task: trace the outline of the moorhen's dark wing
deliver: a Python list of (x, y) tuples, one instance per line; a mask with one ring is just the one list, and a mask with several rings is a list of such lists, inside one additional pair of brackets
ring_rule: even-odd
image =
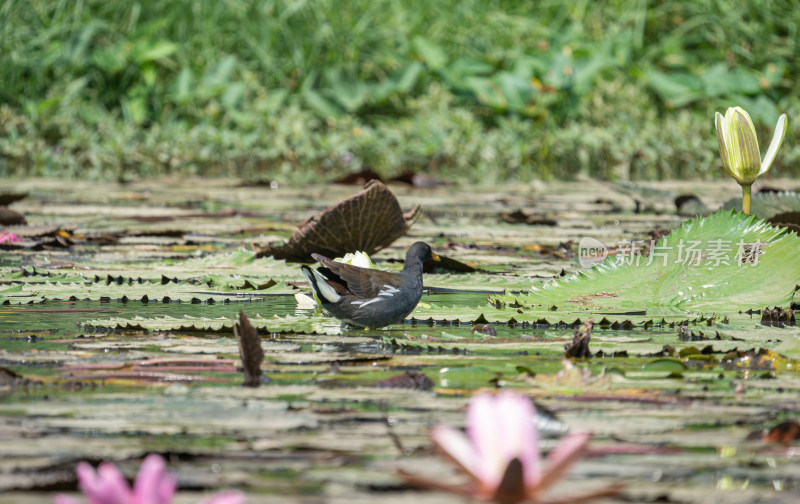
[(329, 279), (331, 284), (338, 283), (344, 286), (354, 296), (368, 299), (376, 297), (388, 286), (400, 288), (404, 280), (400, 274), (359, 267), (334, 261), (318, 254), (311, 254), (324, 267), (319, 270)]

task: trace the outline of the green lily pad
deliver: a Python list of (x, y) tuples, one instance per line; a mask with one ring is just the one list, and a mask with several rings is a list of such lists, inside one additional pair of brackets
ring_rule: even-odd
[(729, 313), (770, 305), (787, 306), (800, 280), (800, 237), (772, 227), (764, 221), (741, 213), (721, 211), (706, 217), (689, 220), (656, 243), (649, 257), (626, 254), (610, 257), (590, 270), (581, 272), (564, 282), (555, 281), (527, 293), (488, 297), (491, 302), (502, 305), (509, 312), (540, 312), (553, 305), (560, 309), (606, 314), (624, 312), (645, 311), (648, 317), (673, 316), (690, 313)]
[[(232, 335), (233, 325), (236, 319), (224, 317), (217, 318), (195, 317), (185, 315), (181, 318), (165, 316), (161, 317), (145, 317), (137, 316), (130, 318), (117, 317), (113, 318), (85, 320), (81, 325), (85, 330), (169, 331), (175, 331), (185, 333), (199, 332), (208, 333), (218, 332)], [(337, 320), (328, 318), (290, 315), (283, 317), (276, 316), (264, 317), (256, 313), (250, 316), (251, 324), (262, 332), (275, 333), (298, 333), (341, 334), (340, 324)]]
[[(789, 191), (781, 192), (764, 192), (753, 195), (751, 199), (751, 213), (760, 218), (767, 219), (777, 214), (787, 212), (796, 211), (800, 211), (800, 193)], [(723, 208), (727, 210), (732, 209), (739, 211), (742, 209), (742, 202), (741, 198), (733, 198), (725, 203)]]
[(661, 358), (648, 362), (642, 366), (642, 371), (647, 371), (670, 372), (668, 373), (677, 372), (682, 372), (689, 368), (679, 360), (667, 358)]

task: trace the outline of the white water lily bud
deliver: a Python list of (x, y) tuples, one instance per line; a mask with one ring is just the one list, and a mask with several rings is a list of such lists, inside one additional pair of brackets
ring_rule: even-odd
[(758, 176), (768, 171), (772, 164), (785, 135), (787, 118), (784, 113), (779, 117), (775, 132), (765, 157), (761, 160), (757, 137), (754, 125), (748, 113), (740, 107), (732, 107), (727, 109), (724, 116), (717, 111), (715, 119), (720, 155), (726, 172), (734, 178), (741, 186), (750, 186)]
[(359, 251), (353, 253), (348, 253), (342, 258), (338, 258), (334, 259), (335, 261), (360, 267), (374, 269), (374, 265), (367, 253)]

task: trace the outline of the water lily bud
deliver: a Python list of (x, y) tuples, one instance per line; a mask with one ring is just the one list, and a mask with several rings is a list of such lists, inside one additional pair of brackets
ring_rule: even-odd
[(765, 157), (761, 160), (757, 137), (754, 125), (748, 113), (740, 107), (732, 107), (727, 110), (724, 116), (718, 112), (714, 115), (720, 154), (724, 168), (743, 188), (743, 209), (746, 213), (750, 213), (750, 187), (757, 177), (769, 170), (785, 135), (787, 123), (786, 115), (782, 114), (778, 120), (775, 132)]
[(342, 258), (337, 258), (333, 260), (340, 262), (347, 264), (364, 268), (374, 269), (374, 265), (367, 253), (359, 251), (353, 253), (348, 253)]

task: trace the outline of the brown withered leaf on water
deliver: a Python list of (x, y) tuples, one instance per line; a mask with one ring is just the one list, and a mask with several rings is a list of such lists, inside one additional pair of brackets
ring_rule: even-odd
[(15, 202), (23, 199), (28, 196), (28, 192), (0, 192), (0, 205), (7, 206)]
[(565, 358), (591, 358), (591, 352), (589, 348), (591, 333), (594, 324), (592, 319), (591, 318), (575, 329), (573, 340), (571, 343), (565, 345)]
[(513, 224), (519, 224), (551, 226), (556, 226), (557, 222), (556, 220), (540, 215), (531, 214), (523, 209), (518, 209), (512, 212), (504, 212), (500, 214), (500, 219), (505, 222)]
[(396, 198), (384, 184), (376, 180), (367, 183), (362, 191), (326, 209), (300, 224), (297, 230), (286, 243), (279, 245), (270, 245), (257, 251), (256, 257), (270, 256), (292, 262), (312, 262), (311, 252), (330, 257), (342, 256), (348, 252), (363, 251), (370, 255), (386, 247), (405, 234), (421, 213), (421, 206), (417, 205), (408, 212), (403, 213)]
[(28, 379), (10, 369), (4, 367), (0, 367), (0, 387), (9, 387), (24, 386), (33, 383)]
[(477, 333), (486, 336), (497, 337), (497, 332), (493, 325), (489, 324), (476, 324), (471, 328), (471, 332), (473, 335)]
[(767, 326), (779, 327), (792, 326), (796, 325), (795, 311), (790, 307), (784, 310), (782, 307), (777, 306), (772, 309), (766, 306), (762, 312), (761, 320), (761, 324)]
[(768, 431), (763, 437), (764, 441), (782, 444), (787, 446), (793, 444), (800, 439), (800, 424), (794, 420), (788, 420), (777, 425)]
[(690, 216), (703, 215), (708, 213), (708, 209), (704, 203), (694, 194), (683, 194), (676, 197), (674, 201), (676, 208), (677, 214), (683, 216)]
[(794, 232), (800, 235), (800, 212), (796, 211), (787, 211), (789, 212), (784, 212), (774, 215), (767, 220), (770, 224), (776, 227), (786, 227), (790, 232)]
[(239, 315), (240, 319), (239, 323), (234, 324), (233, 331), (239, 346), (240, 354), (244, 370), (245, 376), (244, 386), (254, 387), (258, 387), (261, 383), (262, 372), (261, 365), (264, 359), (264, 353), (261, 344), (261, 339), (257, 331), (251, 324), (248, 318), (244, 312), (240, 310)]
[(380, 388), (397, 388), (428, 391), (433, 390), (434, 382), (424, 374), (416, 371), (407, 371), (402, 374), (393, 376), (392, 377), (375, 382), (374, 386)]
[(0, 206), (0, 225), (6, 226), (13, 225), (21, 225), (26, 224), (26, 220), (23, 214), (20, 213), (5, 206)]

